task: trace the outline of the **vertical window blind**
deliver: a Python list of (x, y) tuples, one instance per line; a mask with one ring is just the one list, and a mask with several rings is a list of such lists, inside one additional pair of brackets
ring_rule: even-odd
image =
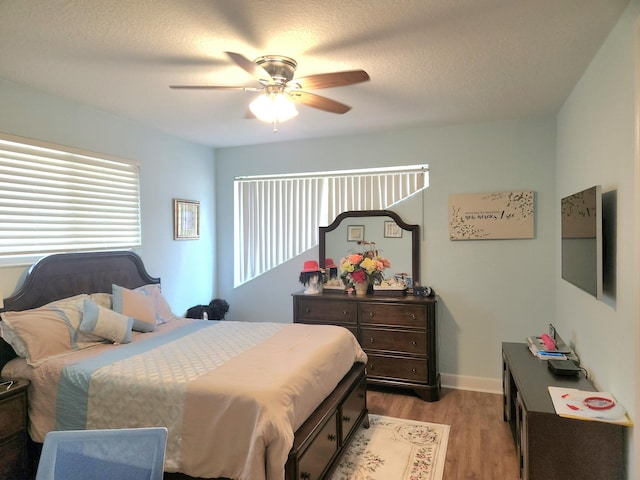
[(331, 223), (336, 216), (344, 211), (385, 209), (428, 187), (428, 165), (409, 166), (329, 172), (320, 172), (300, 175), (237, 177), (234, 182), (235, 200), (235, 219), (234, 286), (238, 286), (275, 267), (317, 245), (319, 226)]
[(135, 247), (141, 245), (139, 166), (133, 163), (109, 157), (7, 135), (0, 135), (0, 259), (4, 258), (83, 250), (93, 250)]

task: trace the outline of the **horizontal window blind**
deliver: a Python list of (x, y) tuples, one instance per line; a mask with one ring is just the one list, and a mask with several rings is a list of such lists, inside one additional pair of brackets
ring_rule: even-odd
[(141, 242), (139, 168), (136, 164), (108, 157), (5, 135), (0, 135), (0, 258), (71, 251), (138, 247)]
[(317, 245), (319, 226), (331, 223), (339, 213), (350, 210), (385, 209), (428, 187), (428, 165), (415, 165), (410, 166), (314, 173), (242, 177), (237, 177), (234, 182), (235, 196), (235, 219), (234, 286), (238, 286), (258, 276)]

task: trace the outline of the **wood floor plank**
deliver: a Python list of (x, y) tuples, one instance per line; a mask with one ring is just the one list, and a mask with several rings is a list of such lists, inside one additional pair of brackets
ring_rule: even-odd
[(437, 402), (426, 402), (411, 393), (400, 390), (383, 389), (368, 387), (367, 402), (370, 413), (414, 420), (451, 425), (443, 480), (519, 480), (519, 469), (515, 446), (507, 423), (503, 421), (502, 404), (502, 396), (496, 394), (449, 389), (441, 389), (441, 399)]

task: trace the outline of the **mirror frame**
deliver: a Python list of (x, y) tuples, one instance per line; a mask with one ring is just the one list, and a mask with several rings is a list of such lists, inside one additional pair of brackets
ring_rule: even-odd
[(323, 227), (319, 227), (319, 264), (321, 268), (325, 268), (326, 248), (326, 234), (338, 228), (342, 221), (347, 218), (386, 216), (392, 218), (400, 228), (412, 234), (411, 242), (412, 254), (412, 261), (411, 259), (413, 284), (420, 285), (419, 280), (420, 255), (419, 234), (419, 225), (415, 224), (408, 224), (403, 221), (397, 213), (387, 210), (363, 210), (361, 211), (347, 211), (339, 214), (329, 226)]

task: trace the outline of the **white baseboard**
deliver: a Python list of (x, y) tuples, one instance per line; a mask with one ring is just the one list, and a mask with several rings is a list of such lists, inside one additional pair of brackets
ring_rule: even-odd
[(500, 379), (480, 377), (475, 377), (441, 373), (441, 382), (442, 386), (448, 388), (466, 390), (483, 392), (487, 393), (502, 394), (502, 380)]

